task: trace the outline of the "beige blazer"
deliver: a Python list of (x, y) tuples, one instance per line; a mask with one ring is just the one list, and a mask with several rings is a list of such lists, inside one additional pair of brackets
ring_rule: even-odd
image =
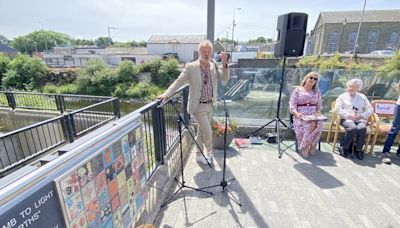
[[(202, 85), (201, 74), (200, 61), (198, 60), (186, 64), (183, 70), (179, 76), (169, 87), (163, 94), (169, 98), (182, 86), (187, 82), (189, 83), (189, 94), (188, 105), (187, 109), (188, 113), (192, 115), (197, 109), (199, 104), (201, 93)], [(215, 98), (216, 98), (217, 94), (217, 90), (218, 80), (217, 75), (216, 66), (213, 62), (209, 62), (213, 88), (213, 94)], [(217, 66), (219, 71), (220, 79), (224, 81), (228, 80), (230, 76), (228, 69), (221, 66)], [(212, 100), (214, 103), (216, 99)]]

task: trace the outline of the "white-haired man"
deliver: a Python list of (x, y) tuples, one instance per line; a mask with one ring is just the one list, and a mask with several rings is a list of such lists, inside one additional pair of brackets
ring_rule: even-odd
[(196, 140), (203, 151), (205, 155), (206, 159), (200, 154), (200, 150), (197, 154), (197, 161), (207, 165), (206, 158), (210, 162), (212, 162), (212, 131), (210, 123), (212, 117), (214, 101), (216, 102), (218, 78), (221, 80), (229, 80), (229, 74), (227, 60), (227, 54), (222, 52), (219, 56), (222, 63), (219, 67), (212, 62), (213, 44), (208, 40), (203, 40), (198, 46), (199, 59), (195, 61), (186, 64), (183, 70), (179, 76), (162, 95), (157, 98), (162, 101), (167, 99), (173, 95), (175, 91), (187, 82), (189, 83), (189, 98), (187, 110), (189, 114), (194, 116), (198, 123), (198, 127), (197, 131)]
[(365, 95), (358, 92), (362, 89), (363, 84), (360, 79), (352, 79), (347, 82), (347, 92), (344, 93), (337, 98), (335, 106), (335, 111), (341, 118), (340, 124), (346, 129), (346, 134), (344, 142), (341, 146), (340, 151), (342, 156), (347, 156), (352, 150), (352, 144), (353, 140), (356, 140), (356, 155), (358, 159), (362, 160), (364, 153), (362, 149), (364, 145), (366, 134), (366, 122), (368, 118), (373, 112), (369, 101)]

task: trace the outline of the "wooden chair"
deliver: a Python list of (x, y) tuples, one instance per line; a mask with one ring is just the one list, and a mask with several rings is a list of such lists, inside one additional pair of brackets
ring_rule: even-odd
[(332, 133), (334, 134), (332, 152), (335, 152), (338, 135), (340, 132), (345, 133), (346, 131), (343, 126), (340, 125), (340, 116), (336, 114), (334, 109), (335, 109), (336, 100), (331, 103), (331, 111), (332, 115), (331, 119), (331, 123), (330, 123), (326, 139), (326, 143), (330, 143)]
[[(326, 140), (327, 143), (330, 143), (332, 133), (334, 134), (333, 141), (332, 152), (335, 152), (337, 142), (339, 133), (346, 133), (346, 131), (344, 127), (340, 125), (340, 123), (341, 117), (335, 113), (335, 108), (336, 100), (332, 102), (331, 107), (332, 117)], [(379, 127), (379, 118), (374, 112), (368, 119), (366, 124), (367, 128), (367, 137), (366, 141), (364, 145), (364, 151), (367, 151), (371, 139), (371, 135), (374, 134), (374, 138), (372, 140), (372, 144), (370, 149), (370, 153), (372, 153), (376, 140), (376, 131)]]
[[(396, 108), (396, 103), (398, 103), (394, 100), (375, 100), (371, 102), (371, 104), (374, 110), (374, 114), (376, 115), (376, 127), (374, 130), (374, 136), (372, 139), (371, 147), (370, 149), (370, 153), (372, 153), (378, 136), (380, 134), (388, 134), (392, 126), (392, 120), (393, 120)], [(386, 123), (382, 123), (382, 120), (386, 120)]]

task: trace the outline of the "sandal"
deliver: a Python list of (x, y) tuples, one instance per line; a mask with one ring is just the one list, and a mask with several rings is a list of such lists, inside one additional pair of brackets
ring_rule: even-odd
[(309, 146), (302, 149), (302, 156), (306, 158), (309, 156), (310, 147)]
[(316, 145), (312, 144), (310, 146), (310, 154), (313, 155), (316, 153)]

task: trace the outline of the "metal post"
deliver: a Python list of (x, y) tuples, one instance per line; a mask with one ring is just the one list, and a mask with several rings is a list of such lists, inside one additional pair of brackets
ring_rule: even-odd
[(187, 88), (183, 89), (183, 111), (182, 109), (184, 116), (184, 121), (186, 125), (187, 128), (189, 124), (189, 120), (190, 116), (188, 112), (187, 113), (188, 99), (189, 91), (189, 87), (185, 87)]
[(207, 9), (207, 39), (211, 41), (214, 45), (214, 40), (215, 22), (215, 0), (208, 0)]
[(57, 110), (59, 110), (61, 115), (62, 114), (63, 114), (64, 111), (62, 101), (63, 103), (62, 97), (61, 99), (61, 95), (55, 95), (55, 99)]
[(77, 136), (76, 125), (75, 127), (75, 122), (73, 114), (69, 113), (68, 116), (69, 114), (69, 119), (71, 128), (71, 132), (74, 138), (75, 137)]
[(121, 117), (120, 112), (119, 101), (120, 100), (117, 99), (113, 100), (113, 109), (114, 115), (118, 118), (120, 118)]
[(14, 110), (16, 107), (16, 103), (14, 95), (12, 92), (5, 92), (6, 97), (8, 102), (9, 107), (10, 107)]
[(361, 25), (363, 20), (365, 9), (366, 4), (367, 0), (364, 0), (364, 4), (362, 13), (361, 18), (359, 24), (357, 33), (355, 43), (353, 50), (353, 57), (356, 58), (357, 56), (356, 52), (358, 44), (359, 32), (360, 34)]
[(157, 162), (160, 163), (158, 164), (163, 163), (163, 159), (165, 152), (165, 145), (164, 147), (165, 141), (163, 136), (163, 132), (162, 130), (165, 123), (163, 118), (160, 118), (161, 112), (164, 109), (155, 107), (151, 110), (152, 116), (153, 129), (154, 139), (155, 157)]
[(62, 123), (62, 127), (65, 134), (67, 136), (70, 143), (74, 142), (74, 134), (72, 129), (72, 125), (71, 121), (69, 117), (69, 114), (64, 114), (64, 117)]

